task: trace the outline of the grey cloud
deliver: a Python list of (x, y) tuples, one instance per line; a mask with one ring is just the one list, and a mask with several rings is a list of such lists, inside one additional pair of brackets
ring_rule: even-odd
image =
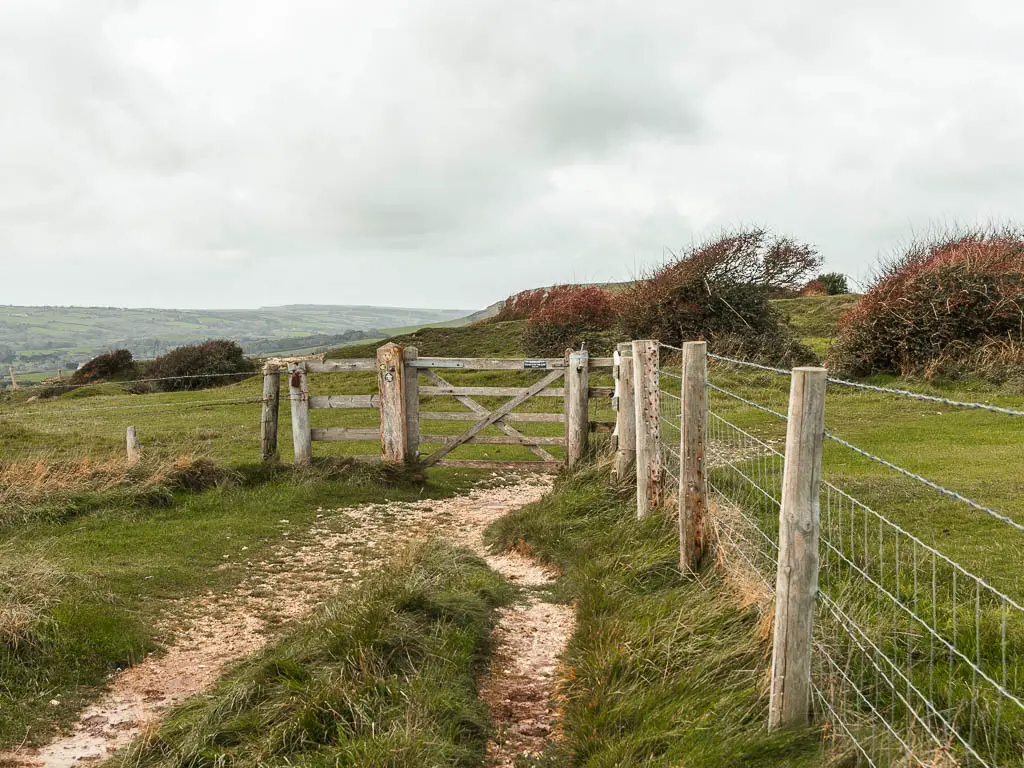
[(298, 301), (481, 305), (531, 285), (572, 279), (625, 279), (673, 249), (733, 223), (763, 223), (819, 244), (832, 266), (858, 275), (895, 240), (936, 221), (1006, 218), (1019, 210), (1024, 179), (1015, 134), (1024, 112), (1016, 92), (1024, 61), (1013, 31), (1018, 12), (992, 0), (971, 4), (939, 0), (923, 15), (917, 2), (802, 3), (446, 0), (320, 3), (313, 0), (136, 0), (7, 0), (0, 16), (0, 302), (251, 306)]

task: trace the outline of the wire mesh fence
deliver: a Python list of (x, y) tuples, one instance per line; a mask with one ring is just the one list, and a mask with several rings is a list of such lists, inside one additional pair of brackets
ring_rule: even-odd
[[(839, 751), (848, 752), (858, 764), (877, 766), (1024, 765), (1024, 610), (1016, 597), (915, 534), (905, 522), (884, 513), (889, 487), (868, 494), (843, 488), (840, 477), (849, 457), (827, 454), (820, 496), (819, 583), (814, 633), (812, 686), (814, 719)], [(767, 603), (775, 591), (784, 465), (785, 401), (789, 371), (711, 355), (706, 474), (712, 505), (709, 519), (719, 559)], [(982, 513), (1013, 533), (1020, 527), (1013, 518), (829, 433), (838, 449), (877, 464), (963, 514)], [(680, 409), (664, 382), (675, 388), (681, 372), (676, 349), (663, 344), (661, 414), (662, 458), (669, 481), (677, 480)], [(977, 407), (1013, 418), (1015, 408)], [(945, 404), (969, 407), (973, 404), (942, 398)], [(903, 390), (884, 390), (901, 397)]]

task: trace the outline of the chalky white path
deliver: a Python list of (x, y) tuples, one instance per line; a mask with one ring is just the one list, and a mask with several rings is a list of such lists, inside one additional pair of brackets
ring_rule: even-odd
[[(510, 580), (527, 585), (542, 584), (554, 576), (518, 554), (490, 555), (483, 544), (482, 532), (490, 523), (511, 511), (543, 497), (552, 484), (548, 477), (527, 477), (499, 487), (475, 489), (465, 496), (408, 503), (397, 502), (328, 511), (302, 547), (280, 545), (273, 560), (247, 564), (250, 572), (237, 590), (226, 596), (209, 596), (170, 609), (162, 625), (175, 641), (162, 654), (151, 656), (114, 677), (106, 694), (85, 710), (71, 733), (37, 749), (22, 749), (2, 757), (17, 765), (75, 768), (109, 756), (145, 729), (156, 726), (167, 709), (209, 688), (230, 665), (258, 650), (272, 638), (281, 624), (309, 613), (322, 600), (381, 564), (396, 546), (437, 533), (474, 550)], [(512, 766), (514, 755), (538, 750), (554, 720), (548, 704), (554, 684), (555, 663), (572, 631), (572, 609), (532, 600), (503, 612), (496, 633), (495, 667), (482, 685), (483, 694), (499, 726), (500, 739), (489, 746), (490, 765)], [(287, 520), (281, 521), (283, 539), (292, 533)]]

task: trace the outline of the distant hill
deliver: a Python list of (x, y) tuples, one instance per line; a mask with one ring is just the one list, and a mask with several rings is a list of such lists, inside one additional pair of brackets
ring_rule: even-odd
[(58, 307), (0, 306), (0, 365), (14, 365), (16, 371), (55, 371), (59, 367), (69, 369), (103, 351), (114, 348), (128, 348), (139, 358), (154, 357), (180, 345), (215, 338), (230, 338), (253, 350), (284, 351), (293, 346), (333, 345), (341, 340), (313, 337), (336, 337), (352, 332), (389, 335), (380, 329), (413, 328), (436, 323), (457, 322), (474, 311), (468, 310), (338, 305), (289, 305), (251, 310), (207, 310), (129, 309), (106, 307)]

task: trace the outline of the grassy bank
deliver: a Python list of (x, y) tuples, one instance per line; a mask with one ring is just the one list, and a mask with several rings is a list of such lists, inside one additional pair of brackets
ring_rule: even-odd
[(356, 590), (323, 607), (316, 617), (221, 681), (212, 693), (198, 698), (174, 712), (160, 730), (140, 742), (110, 764), (146, 768), (210, 765), (254, 766), (283, 765), (383, 767), (480, 766), (490, 723), (485, 706), (476, 697), (476, 681), (488, 658), (488, 640), (497, 607), (510, 601), (512, 591), (504, 580), (471, 554), (434, 541), (401, 555), (396, 562)]
[(37, 743), (77, 715), (78, 709), (106, 683), (110, 673), (132, 663), (171, 638), (156, 635), (154, 624), (171, 602), (208, 592), (224, 594), (244, 579), (248, 562), (266, 559), (279, 545), (300, 546), (320, 507), (327, 519), (340, 508), (371, 502), (443, 497), (467, 488), (482, 477), (476, 472), (449, 470), (432, 471), (429, 483), (404, 482), (371, 468), (322, 465), (308, 470), (240, 468), (203, 490), (161, 487), (158, 493), (143, 492), (133, 485), (63, 494), (60, 503), (43, 497), (37, 515), (29, 503), (16, 519), (0, 527), (0, 550), (3, 560), (0, 605), (0, 748), (23, 742)]
[(767, 734), (767, 673), (770, 660), (764, 624), (756, 608), (747, 606), (725, 586), (718, 572), (709, 568), (698, 580), (684, 579), (678, 571), (675, 527), (657, 516), (637, 522), (633, 492), (610, 485), (605, 469), (591, 469), (560, 480), (551, 496), (497, 522), (488, 534), (500, 546), (522, 548), (565, 571), (556, 588), (562, 597), (578, 603), (578, 627), (570, 643), (562, 695), (564, 741), (557, 743), (538, 765), (603, 767), (622, 766), (807, 766), (820, 764), (822, 751), (817, 736), (809, 732), (780, 735)]

